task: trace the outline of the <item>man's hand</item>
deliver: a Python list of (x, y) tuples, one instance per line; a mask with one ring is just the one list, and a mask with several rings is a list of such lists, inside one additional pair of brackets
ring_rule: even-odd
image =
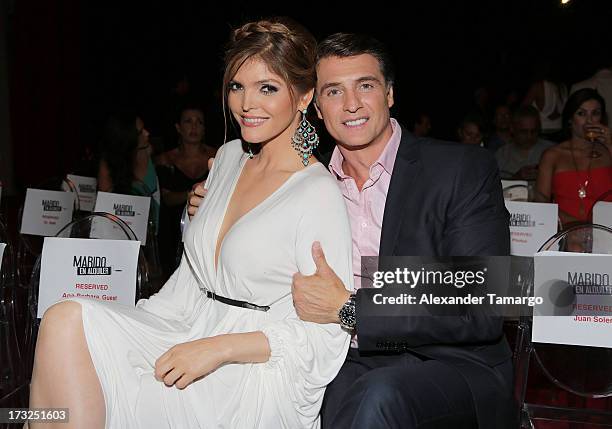
[(178, 344), (170, 349), (157, 359), (155, 366), (155, 377), (158, 381), (162, 381), (168, 386), (176, 385), (177, 388), (183, 389), (197, 379), (207, 375), (215, 370), (220, 366), (227, 361), (227, 351), (224, 342), (224, 336), (216, 336)]
[[(188, 203), (187, 212), (190, 220), (192, 219), (203, 200), (208, 190), (203, 187), (205, 182), (201, 182), (194, 185), (192, 191), (188, 194), (187, 203)], [(209, 172), (211, 169), (214, 162), (214, 158), (209, 158), (208, 162), (208, 166)]]
[(345, 302), (349, 299), (350, 293), (339, 278), (327, 263), (323, 251), (319, 242), (314, 242), (312, 248), (312, 255), (317, 269), (314, 275), (309, 276), (305, 276), (299, 273), (294, 274), (292, 285), (293, 303), (299, 317), (303, 320), (318, 323), (339, 323), (338, 312)]
[(188, 197), (188, 203), (187, 212), (190, 219), (191, 220), (195, 214), (198, 208), (202, 202), (208, 190), (204, 188), (204, 182), (200, 182), (195, 185), (194, 186)]

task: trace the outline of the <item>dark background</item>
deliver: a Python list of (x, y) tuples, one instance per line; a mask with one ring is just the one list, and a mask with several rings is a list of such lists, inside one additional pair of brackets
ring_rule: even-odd
[(477, 88), (487, 87), (493, 99), (502, 99), (514, 89), (521, 97), (532, 78), (534, 65), (541, 59), (550, 59), (555, 76), (569, 84), (592, 75), (603, 57), (612, 65), (612, 1), (574, 0), (562, 7), (560, 0), (456, 1), (391, 2), (377, 1), (362, 2), (298, 1), (277, 4), (251, 1), (129, 2), (101, 2), (12, 0), (9, 7), (7, 33), (9, 57), (11, 130), (16, 184), (18, 189), (35, 184), (53, 175), (60, 176), (79, 168), (85, 147), (96, 148), (99, 130), (107, 114), (120, 106), (132, 105), (144, 112), (146, 126), (156, 135), (162, 127), (159, 115), (178, 76), (187, 75), (195, 92), (199, 93), (208, 107), (207, 128), (208, 143), (217, 146), (223, 142), (223, 124), (220, 101), (214, 95), (220, 84), (221, 56), (231, 28), (250, 20), (268, 16), (287, 15), (304, 24), (319, 39), (337, 31), (366, 32), (388, 43), (396, 62), (397, 72), (395, 117), (405, 123), (413, 109), (426, 109), (432, 114), (434, 137), (453, 139), (457, 123), (472, 106), (473, 94)]

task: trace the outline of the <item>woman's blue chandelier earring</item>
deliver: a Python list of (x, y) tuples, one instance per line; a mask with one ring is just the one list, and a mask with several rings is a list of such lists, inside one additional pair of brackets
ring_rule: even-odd
[(314, 149), (316, 149), (319, 143), (319, 138), (316, 132), (315, 127), (310, 124), (306, 117), (307, 109), (302, 110), (302, 119), (292, 139), (292, 146), (300, 155), (304, 166), (308, 166), (310, 157), (311, 157)]
[(247, 154), (249, 158), (249, 159), (253, 159), (254, 155), (252, 151), (251, 144), (249, 143), (247, 143), (248, 149), (248, 154)]

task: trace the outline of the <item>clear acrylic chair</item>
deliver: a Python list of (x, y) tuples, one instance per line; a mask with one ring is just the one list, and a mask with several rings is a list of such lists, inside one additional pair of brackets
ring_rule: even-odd
[(24, 406), (26, 397), (23, 387), (25, 383), (25, 376), (22, 364), (22, 354), (19, 346), (17, 325), (15, 316), (16, 298), (13, 248), (12, 244), (8, 239), (8, 235), (4, 226), (0, 221), (0, 243), (6, 244), (1, 260), (0, 271), (0, 408), (12, 408)]
[(529, 187), (525, 185), (519, 184), (511, 185), (503, 188), (503, 195), (505, 200), (514, 201), (525, 202), (529, 201)]
[(154, 203), (156, 191), (151, 189), (142, 181), (138, 181), (138, 187), (143, 196), (149, 197), (151, 201), (147, 229), (147, 239), (144, 248), (145, 256), (148, 263), (149, 271), (149, 287), (150, 293), (155, 293), (161, 288), (163, 279), (163, 273), (157, 236), (159, 217), (156, 211), (160, 207), (155, 208)]
[[(599, 428), (612, 427), (612, 349), (608, 348), (536, 343), (531, 342), (532, 315), (526, 314), (521, 316), (517, 334), (517, 340), (514, 357), (515, 371), (515, 397), (518, 402), (522, 428), (534, 428), (538, 422), (563, 422), (571, 427)], [(549, 250), (553, 251), (587, 253), (612, 254), (612, 229), (604, 226), (591, 224), (581, 224), (557, 233), (541, 246), (540, 251)], [(526, 401), (531, 362), (537, 364), (532, 370), (539, 370), (555, 389), (551, 395), (562, 399), (563, 404), (556, 405), (552, 404), (530, 403)], [(523, 290), (523, 296), (533, 296), (533, 264)], [(593, 403), (597, 403), (598, 409), (590, 408)]]
[[(19, 235), (16, 252), (16, 270), (17, 281), (22, 285), (27, 287), (30, 281), (30, 277), (36, 261), (42, 251), (43, 237), (19, 233)], [(65, 178), (52, 177), (32, 187), (32, 188), (37, 189), (57, 191), (66, 191), (75, 193), (76, 197), (74, 201), (73, 219), (78, 218), (80, 211), (80, 205), (76, 188), (73, 182)], [(18, 212), (18, 229), (20, 232), (24, 205), (22, 205)]]
[[(116, 216), (108, 213), (100, 212), (94, 212), (70, 223), (57, 233), (55, 237), (72, 238), (83, 238), (90, 239), (92, 225), (96, 224), (97, 230), (95, 239), (128, 240), (137, 240), (135, 233), (126, 223)], [(27, 343), (25, 358), (28, 377), (31, 374), (36, 341), (40, 321), (37, 317), (38, 307), (38, 295), (40, 280), (41, 258), (39, 255), (31, 277), (28, 302), (29, 314), (29, 321)], [(138, 258), (137, 274), (135, 279), (136, 295), (136, 301), (142, 298), (147, 298), (150, 294), (150, 284), (148, 264), (141, 247)]]

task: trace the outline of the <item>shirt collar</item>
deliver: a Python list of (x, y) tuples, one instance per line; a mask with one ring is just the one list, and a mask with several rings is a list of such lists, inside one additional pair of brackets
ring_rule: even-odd
[[(393, 133), (379, 157), (370, 168), (370, 172), (375, 165), (380, 165), (388, 174), (392, 174), (393, 169), (397, 153), (401, 139), (401, 127), (394, 118), (390, 118)], [(342, 166), (344, 158), (338, 147), (336, 146), (333, 151), (329, 165), (329, 171), (340, 179), (343, 180), (350, 177), (344, 173)]]

